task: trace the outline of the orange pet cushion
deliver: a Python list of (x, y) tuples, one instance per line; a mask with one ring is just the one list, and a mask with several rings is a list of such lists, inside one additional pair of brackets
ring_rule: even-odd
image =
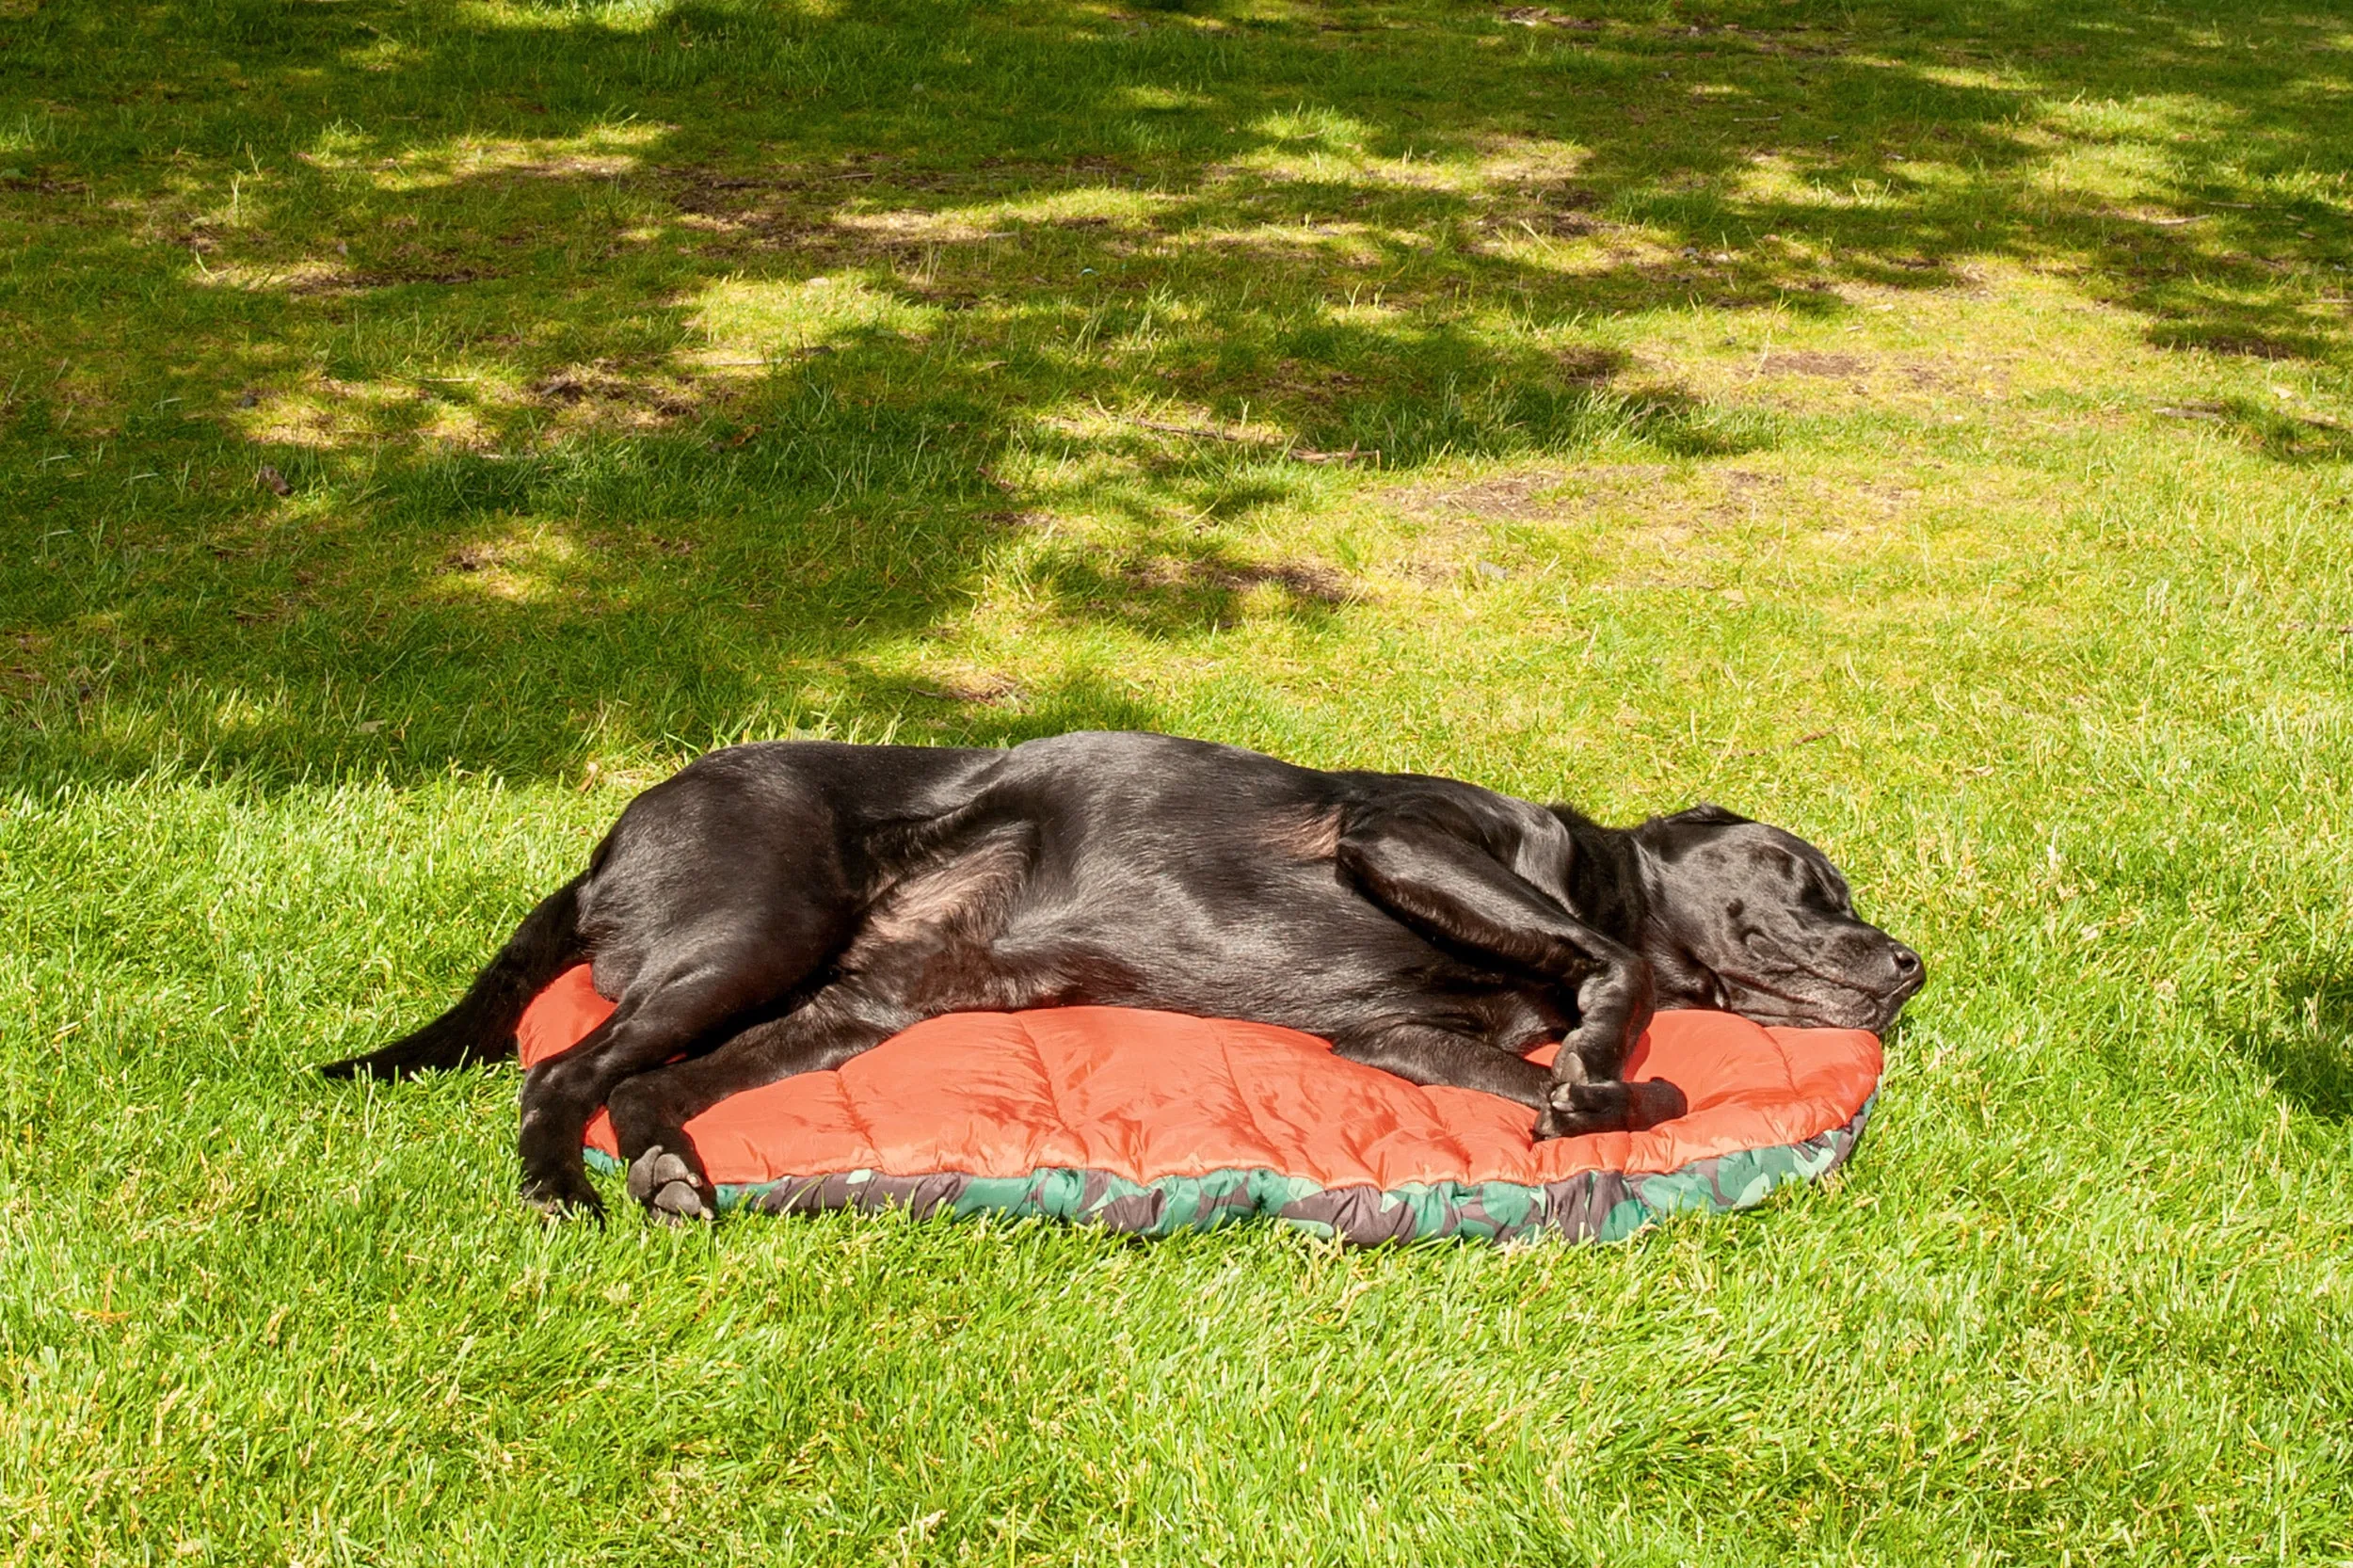
[[(687, 1125), (722, 1202), (785, 1210), (904, 1204), (922, 1211), (1048, 1213), (1154, 1233), (1263, 1213), (1367, 1241), (1441, 1234), (1615, 1236), (1674, 1209), (1744, 1208), (1785, 1180), (1817, 1177), (1843, 1160), (1859, 1135), (1881, 1071), (1881, 1042), (1867, 1032), (1771, 1028), (1715, 1011), (1660, 1012), (1632, 1052), (1625, 1076), (1669, 1080), (1686, 1094), (1689, 1114), (1646, 1131), (1531, 1142), (1529, 1108), (1480, 1091), (1419, 1085), (1336, 1055), (1327, 1041), (1278, 1026), (1115, 1008), (1080, 1007), (1006, 1014), (956, 1014), (924, 1021), (831, 1071), (797, 1075), (730, 1097)], [(570, 1048), (612, 1011), (582, 966), (561, 976), (530, 1005), (518, 1032), (526, 1067)], [(609, 1119), (600, 1112), (586, 1135), (591, 1153), (618, 1155)]]

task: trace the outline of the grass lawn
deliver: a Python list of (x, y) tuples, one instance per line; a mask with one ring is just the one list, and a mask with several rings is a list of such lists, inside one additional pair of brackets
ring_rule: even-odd
[[(1241, 1563), (2335, 1562), (2353, 1555), (2353, 4), (2346, 0), (1557, 0), (1554, 10), (1452, 1), (0, 0), (0, 1563)], [(713, 744), (776, 735), (996, 744), (1082, 726), (1163, 728), (1333, 764), (1445, 772), (1621, 820), (1709, 797), (1816, 838), (1933, 977), (1897, 1032), (1872, 1135), (1831, 1185), (1616, 1246), (1341, 1251), (1265, 1226), (1143, 1245), (1059, 1227), (872, 1219), (544, 1226), (513, 1197), (511, 1071), (366, 1092), (309, 1074), (436, 1011), (634, 791)]]

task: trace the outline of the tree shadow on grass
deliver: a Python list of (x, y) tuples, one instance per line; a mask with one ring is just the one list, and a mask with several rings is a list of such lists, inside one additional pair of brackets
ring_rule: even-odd
[[(998, 733), (994, 699), (926, 699), (920, 648), (1012, 562), (1047, 596), (1039, 627), (1100, 627), (1172, 642), (1269, 616), (1325, 626), (1348, 599), (1328, 563), (1245, 545), (1239, 530), (1366, 467), (1575, 454), (1602, 442), (1702, 456), (1773, 443), (1769, 416), (1704, 400), (1578, 324), (1695, 306), (1834, 317), (1874, 292), (1970, 289), (1974, 257), (2063, 272), (2145, 317), (2152, 342), (2274, 358), (2341, 358), (2345, 326), (2307, 297), (2346, 225), (2298, 169), (2342, 150), (2312, 107), (2324, 85), (2328, 18), (2268, 8), (2213, 24), (2150, 8), (2054, 7), (1974, 28), (1942, 8), (1739, 5), (1499, 14), (1431, 5), (1304, 9), (1283, 21), (1216, 2), (1168, 11), (899, 4), (827, 17), (754, 2), (635, 8), (366, 0), (331, 8), (187, 0), (138, 13), (64, 0), (0, 22), (0, 83), (18, 120), (0, 198), (40, 252), (14, 296), (24, 365), (0, 407), (7, 506), (25, 538), (0, 573), (18, 776), (134, 775), (165, 756), (278, 779), (334, 771), (566, 773), (593, 752), (659, 749), (804, 721), (872, 736), (907, 716), (943, 738)], [(2332, 427), (2219, 403), (2215, 417), (2285, 461), (2341, 456)], [(2058, 178), (2062, 160), (2113, 157), (2127, 196)], [(1038, 531), (1040, 513), (1096, 518), (1092, 534)]]
[(2237, 1037), (2237, 1048), (2272, 1079), (2276, 1091), (2305, 1112), (2332, 1123), (2353, 1119), (2353, 980), (2338, 973), (2295, 977), (2281, 990), (2278, 1010), (2246, 1028)]
[(2353, 457), (2353, 430), (2333, 421), (2299, 414), (2280, 405), (2242, 396), (2166, 406), (2160, 411), (2169, 417), (2211, 423), (2230, 428), (2242, 441), (2278, 461), (2298, 465), (2343, 462)]

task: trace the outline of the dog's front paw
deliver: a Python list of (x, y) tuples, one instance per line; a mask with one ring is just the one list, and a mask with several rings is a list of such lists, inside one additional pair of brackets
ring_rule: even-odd
[(674, 1224), (717, 1219), (716, 1193), (707, 1177), (679, 1154), (655, 1144), (631, 1163), (627, 1179), (628, 1192), (645, 1207), (652, 1219)]
[(1688, 1113), (1688, 1100), (1679, 1088), (1662, 1079), (1632, 1082), (1562, 1082), (1553, 1085), (1547, 1106), (1541, 1111), (1531, 1134), (1536, 1141), (1612, 1131), (1641, 1131)]
[(1532, 1142), (1543, 1142), (1555, 1139), (1582, 1136), (1619, 1129), (1617, 1118), (1607, 1114), (1549, 1105), (1540, 1112), (1531, 1131)]
[(1625, 1084), (1631, 1096), (1628, 1112), (1628, 1130), (1641, 1131), (1683, 1117), (1690, 1112), (1688, 1098), (1678, 1086), (1665, 1080), (1645, 1080)]

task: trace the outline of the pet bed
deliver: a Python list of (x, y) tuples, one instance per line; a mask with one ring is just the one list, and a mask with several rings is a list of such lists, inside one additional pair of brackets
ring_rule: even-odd
[[(1148, 1236), (1265, 1217), (1360, 1244), (1438, 1238), (1619, 1240), (1671, 1213), (1747, 1208), (1785, 1182), (1820, 1178), (1849, 1155), (1865, 1127), (1881, 1071), (1881, 1042), (1866, 1032), (1768, 1027), (1715, 1011), (1662, 1011), (1629, 1056), (1627, 1078), (1664, 1078), (1684, 1090), (1689, 1112), (1646, 1131), (1531, 1142), (1529, 1108), (1480, 1091), (1420, 1086), (1336, 1055), (1325, 1041), (1283, 1027), (1114, 1008), (1076, 1007), (1009, 1014), (957, 1014), (924, 1021), (834, 1070), (795, 1076), (731, 1097), (687, 1124), (723, 1207), (782, 1213), (901, 1206), (919, 1215), (1041, 1215)], [(575, 1045), (612, 1010), (582, 966), (561, 976), (530, 1005), (518, 1032), (526, 1067)], [(603, 1170), (618, 1166), (610, 1120), (600, 1112), (587, 1131), (588, 1159)]]

